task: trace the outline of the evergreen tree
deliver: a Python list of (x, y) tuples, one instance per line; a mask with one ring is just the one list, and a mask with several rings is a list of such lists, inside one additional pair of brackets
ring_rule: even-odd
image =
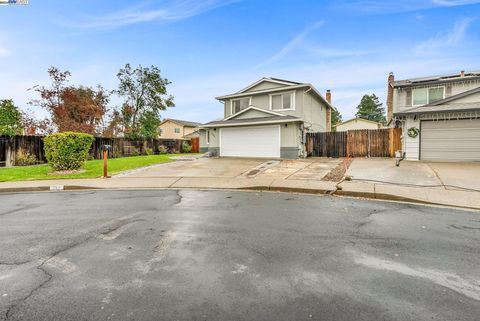
[(333, 106), (331, 113), (331, 124), (333, 131), (335, 128), (335, 127), (337, 124), (342, 122), (342, 116), (338, 110), (334, 107)]
[(22, 115), (18, 108), (14, 104), (12, 100), (6, 99), (4, 100), (0, 100), (0, 135), (11, 136), (17, 135), (21, 134), (23, 129), (22, 126)]
[(385, 123), (386, 121), (385, 114), (385, 110), (382, 103), (380, 103), (378, 97), (374, 94), (370, 95), (364, 95), (361, 100), (360, 104), (357, 106), (357, 110), (356, 117), (378, 122)]

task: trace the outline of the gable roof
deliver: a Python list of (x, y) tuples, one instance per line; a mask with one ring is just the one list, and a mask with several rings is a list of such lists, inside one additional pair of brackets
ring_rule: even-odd
[[(248, 90), (248, 87), (237, 93), (231, 94), (215, 97), (215, 99), (220, 100), (224, 100), (233, 98), (248, 97), (254, 95), (278, 92), (288, 90), (292, 90), (296, 89), (307, 88), (307, 90), (311, 90), (328, 108), (334, 108), (318, 91), (312, 84), (308, 83), (304, 83), (288, 82), (292, 84), (289, 84), (281, 87), (259, 90), (255, 91), (245, 92), (245, 90)], [(272, 78), (263, 78), (256, 84), (249, 85), (257, 85), (260, 81), (271, 81)]]
[(463, 72), (463, 77), (461, 73), (450, 74), (442, 75), (432, 76), (413, 78), (402, 80), (394, 81), (392, 84), (393, 87), (402, 87), (415, 86), (426, 85), (447, 83), (459, 81), (467, 81), (480, 79), (480, 71), (471, 71), (467, 72)]
[(384, 125), (380, 122), (373, 121), (358, 117), (345, 121), (340, 123), (338, 123), (334, 126), (337, 126), (345, 124), (353, 121), (358, 120), (365, 122), (371, 123), (379, 125)]
[(168, 118), (164, 120), (160, 125), (164, 124), (166, 122), (171, 121), (178, 124), (179, 125), (187, 127), (197, 127), (201, 125), (201, 123), (188, 121), (174, 119)]
[(282, 114), (272, 111), (259, 108), (252, 105), (250, 105), (250, 106), (240, 111), (225, 118), (224, 120), (229, 120), (238, 116), (242, 114), (251, 110), (256, 110), (264, 113), (267, 114), (278, 116), (284, 116), (286, 115)]
[(259, 80), (251, 84), (237, 92), (235, 93), (243, 93), (252, 88), (264, 82), (276, 83), (279, 84), (288, 86), (291, 85), (298, 85), (302, 83), (290, 81), (282, 79), (270, 77), (264, 77)]
[(210, 122), (203, 125), (202, 128), (221, 127), (246, 126), (244, 125), (272, 124), (277, 124), (291, 122), (303, 122), (303, 120), (297, 117), (289, 115), (277, 116), (272, 116), (265, 117), (260, 117), (244, 119), (235, 119), (215, 121)]
[(403, 116), (409, 115), (428, 114), (438, 113), (463, 112), (476, 112), (474, 113), (480, 112), (480, 103), (451, 103), (453, 104), (431, 105), (426, 105), (413, 108), (399, 112), (393, 114), (396, 116)]

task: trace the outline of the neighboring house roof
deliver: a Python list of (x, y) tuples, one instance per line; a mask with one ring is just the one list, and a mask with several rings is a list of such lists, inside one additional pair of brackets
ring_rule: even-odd
[(164, 120), (160, 125), (164, 124), (166, 122), (171, 121), (183, 126), (188, 127), (197, 127), (201, 125), (201, 123), (188, 121), (174, 119), (168, 118)]
[(410, 108), (401, 112), (394, 113), (394, 115), (400, 116), (402, 115), (423, 114), (445, 112), (473, 112), (480, 111), (480, 102), (475, 102), (455, 103), (455, 100), (480, 92), (480, 87), (478, 87), (473, 89), (454, 95), (432, 103), (416, 107)]
[[(302, 83), (283, 80), (280, 80), (276, 78), (263, 78), (258, 81), (252, 84), (236, 93), (215, 97), (215, 99), (220, 100), (224, 100), (234, 98), (247, 97), (252, 95), (273, 93), (287, 90), (291, 90), (305, 88), (312, 91), (319, 99), (329, 107), (334, 108), (318, 91), (312, 84), (308, 83)], [(249, 89), (265, 81), (271, 82), (275, 82), (283, 84), (284, 86), (267, 89), (258, 90), (252, 91), (246, 91)]]
[(192, 132), (183, 136), (184, 138), (193, 137), (199, 135), (199, 130), (196, 130)]
[(351, 119), (337, 124), (334, 126), (337, 126), (345, 124), (356, 120), (359, 121), (366, 122), (374, 124), (381, 125), (383, 126), (384, 125), (380, 122), (373, 121), (365, 119), (358, 117)]
[(414, 78), (402, 80), (395, 81), (392, 83), (393, 87), (404, 87), (425, 85), (440, 84), (459, 81), (464, 81), (462, 80), (468, 81), (480, 79), (480, 71), (470, 71), (468, 72), (464, 72), (452, 74), (441, 75), (424, 77)]
[(426, 105), (418, 107), (411, 108), (401, 112), (395, 113), (393, 114), (397, 116), (408, 115), (423, 114), (445, 112), (476, 112), (480, 111), (480, 102), (476, 103), (455, 103), (439, 105)]
[(244, 125), (267, 124), (273, 124), (289, 122), (299, 122), (304, 121), (300, 119), (300, 118), (288, 115), (282, 116), (276, 116), (262, 117), (243, 119), (234, 119), (226, 120), (214, 121), (207, 123), (202, 126), (203, 128), (216, 127), (242, 126)]

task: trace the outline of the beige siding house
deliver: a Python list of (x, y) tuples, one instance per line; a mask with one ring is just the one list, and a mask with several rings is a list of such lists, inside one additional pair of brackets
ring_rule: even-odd
[(202, 125), (199, 123), (181, 120), (171, 119), (166, 119), (159, 125), (159, 137), (163, 139), (189, 139), (195, 136), (196, 127)]
[(387, 100), (389, 124), (403, 129), (402, 142), (403, 150), (406, 159), (413, 160), (444, 161), (480, 161), (480, 72), (461, 72), (454, 74), (417, 78), (395, 81), (393, 73), (388, 76), (388, 95)]
[(216, 97), (224, 106), (224, 119), (210, 122), (201, 126), (200, 135), (200, 148), (202, 152), (209, 152), (214, 155), (237, 157), (294, 158), (305, 157), (305, 133), (310, 132), (319, 132), (330, 131), (331, 107), (331, 95), (328, 91), (325, 99), (311, 84), (295, 82), (274, 78), (263, 78), (235, 93)]
[(340, 123), (335, 126), (337, 132), (338, 131), (358, 130), (365, 129), (379, 129), (383, 127), (383, 124), (378, 122), (368, 120), (360, 118), (354, 118), (341, 123)]

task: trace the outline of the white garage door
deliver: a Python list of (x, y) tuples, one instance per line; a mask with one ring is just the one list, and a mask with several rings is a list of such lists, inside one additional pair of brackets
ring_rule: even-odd
[(224, 128), (220, 129), (220, 156), (247, 157), (265, 157), (280, 158), (280, 125), (275, 125), (273, 126), (244, 127)]
[(480, 161), (480, 118), (473, 120), (459, 120), (437, 121), (422, 121), (421, 128), (421, 159), (435, 161)]

